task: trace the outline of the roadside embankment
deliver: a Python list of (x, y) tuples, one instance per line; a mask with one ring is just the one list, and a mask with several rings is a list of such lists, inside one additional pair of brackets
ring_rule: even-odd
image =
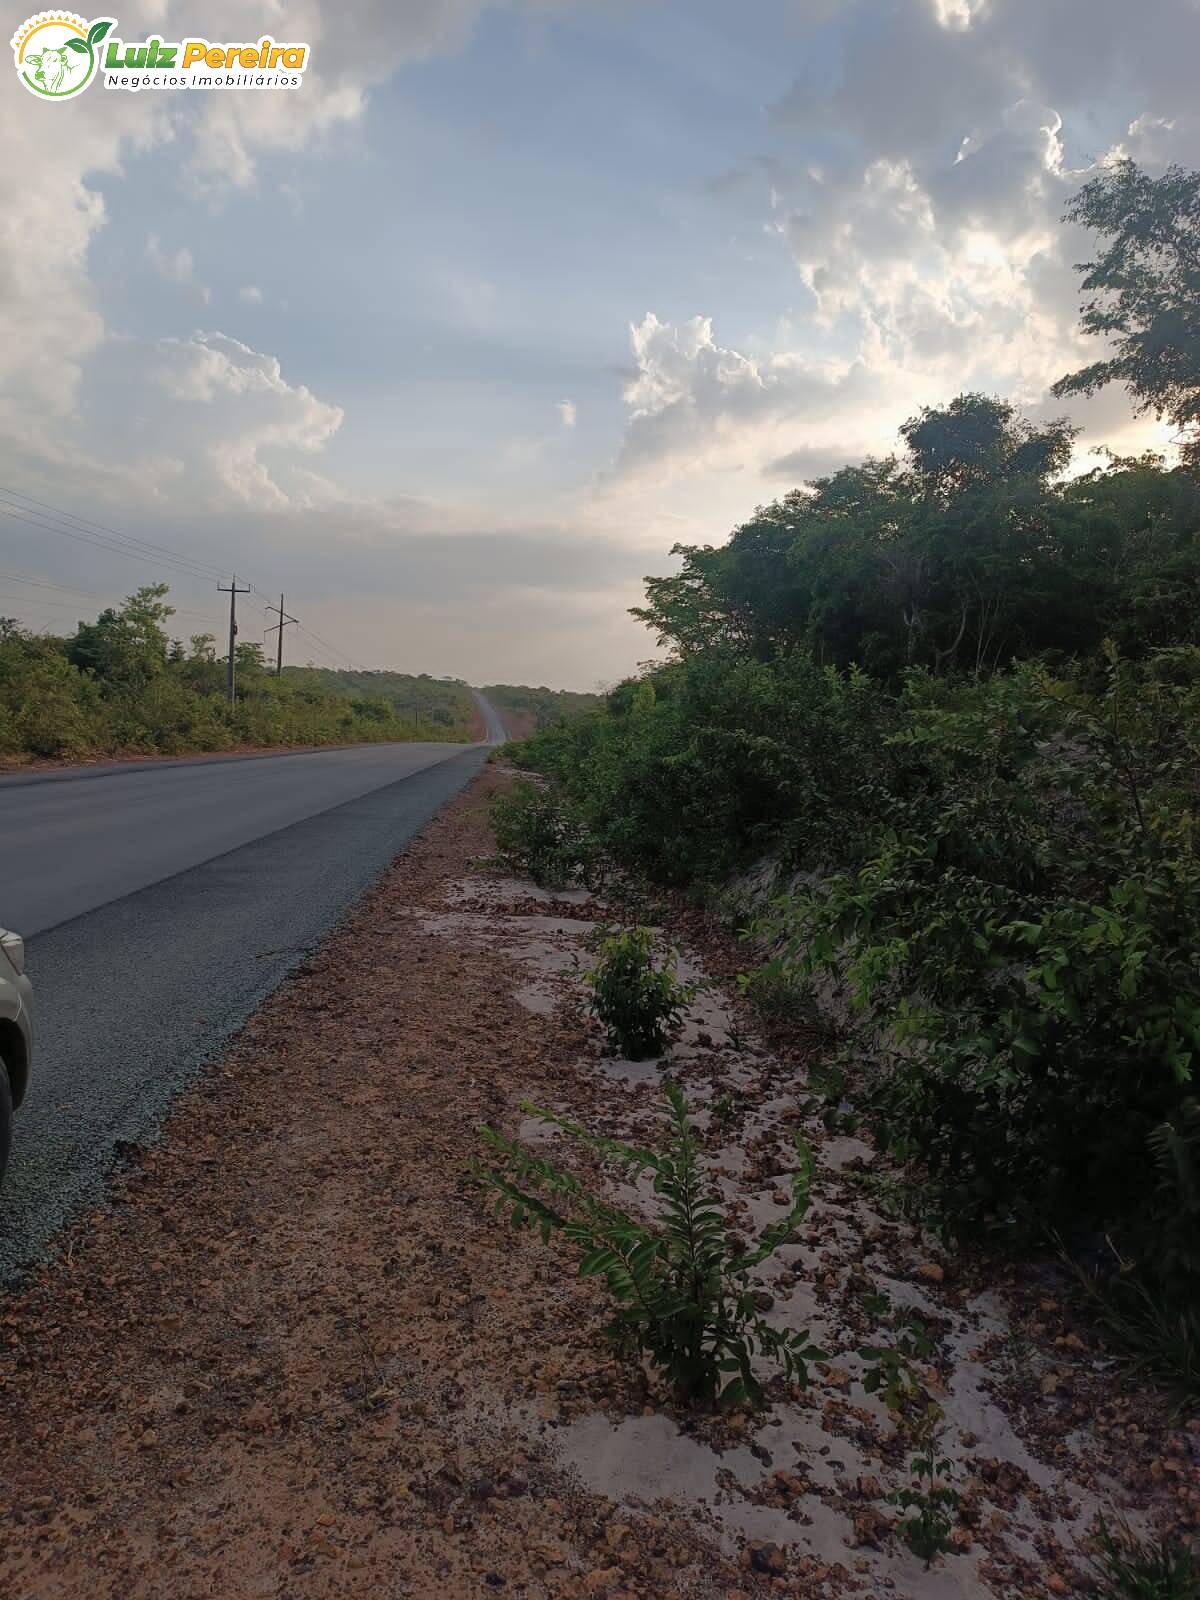
[[(708, 978), (667, 1064), (614, 1059), (583, 1006), (589, 934), (614, 913), (582, 889), (553, 893), (491, 870), (487, 798), (509, 778), (492, 767), (438, 817), (341, 928), (253, 1018), (221, 1061), (179, 1103), (158, 1145), (131, 1151), (110, 1201), (65, 1239), (62, 1259), (0, 1305), (0, 1589), (57, 1600), (286, 1593), (290, 1598), (511, 1595), (696, 1600), (771, 1594), (921, 1599), (1082, 1594), (1078, 1549), (1099, 1509), (1164, 1529), (1200, 1517), (1196, 1429), (1171, 1425), (1078, 1334), (1053, 1283), (988, 1282), (876, 1205), (866, 1180), (878, 1162), (870, 1141), (825, 1129), (805, 1111), (805, 1070), (818, 1038), (782, 1057), (757, 1039), (729, 984), (736, 958), (700, 918), (688, 927), (684, 973)], [(570, 1162), (571, 1152), (520, 1109), (527, 1098), (622, 1139), (659, 1141), (664, 1071), (684, 1087), (731, 1225), (752, 1234), (779, 1211), (801, 1127), (816, 1155), (815, 1203), (801, 1230), (762, 1270), (755, 1289), (771, 1318), (809, 1325), (829, 1356), (806, 1390), (774, 1381), (763, 1412), (687, 1413), (605, 1342), (605, 1294), (560, 1244), (510, 1230), (466, 1170), (487, 1120)], [(932, 1336), (923, 1379), (940, 1398), (958, 1502), (952, 1550), (927, 1570), (898, 1537), (888, 1493), (910, 1481), (907, 1454), (879, 1397), (865, 1393), (860, 1346), (877, 1331), (878, 1297), (921, 1314)]]

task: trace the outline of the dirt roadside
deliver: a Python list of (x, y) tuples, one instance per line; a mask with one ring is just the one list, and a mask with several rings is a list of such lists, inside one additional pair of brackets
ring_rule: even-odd
[[(834, 1354), (820, 1384), (803, 1396), (776, 1390), (763, 1417), (690, 1420), (614, 1364), (600, 1333), (605, 1309), (595, 1284), (574, 1279), (559, 1251), (502, 1226), (464, 1172), (483, 1119), (518, 1127), (523, 1097), (564, 1108), (621, 1136), (655, 1136), (659, 1068), (607, 1060), (579, 1004), (582, 939), (603, 910), (580, 893), (554, 898), (478, 867), (491, 848), (485, 801), (505, 777), (491, 769), (446, 809), (321, 950), (254, 1018), (218, 1065), (179, 1104), (158, 1147), (132, 1154), (107, 1207), (73, 1230), (57, 1263), (0, 1304), (0, 1594), (19, 1600), (380, 1596), (712, 1597), (763, 1593), (918, 1597), (1084, 1593), (1071, 1550), (1099, 1505), (1160, 1526), (1200, 1523), (1200, 1432), (1157, 1423), (1147, 1401), (1122, 1393), (1044, 1295), (1018, 1326), (1004, 1303), (864, 1203), (853, 1182), (874, 1157), (863, 1141), (817, 1137), (823, 1191), (804, 1238), (763, 1279), (777, 1315), (807, 1319)], [(905, 1477), (891, 1426), (856, 1383), (863, 1284), (921, 1309), (940, 1333), (929, 1376), (944, 1397), (964, 1509), (956, 1554), (926, 1572), (892, 1532), (884, 1492)], [(728, 1002), (716, 995), (698, 1006), (671, 1064), (702, 1116), (728, 1100), (737, 1138), (725, 1146), (713, 1120), (710, 1156), (735, 1214), (752, 1226), (770, 1215), (785, 1167), (795, 1068), (744, 1036)]]

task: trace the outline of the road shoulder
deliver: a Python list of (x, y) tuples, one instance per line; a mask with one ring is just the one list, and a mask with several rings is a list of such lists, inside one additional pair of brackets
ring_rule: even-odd
[[(483, 1120), (523, 1129), (521, 1100), (553, 1105), (617, 1135), (651, 1141), (660, 1126), (658, 1072), (608, 1059), (579, 1002), (583, 937), (606, 909), (578, 892), (557, 898), (479, 867), (491, 849), (485, 802), (504, 777), (491, 769), (445, 809), (336, 933), (253, 1018), (224, 1057), (178, 1104), (160, 1145), (131, 1153), (110, 1203), (67, 1238), (63, 1259), (0, 1307), (0, 1473), (5, 1531), (0, 1588), (25, 1597), (298, 1596), (597, 1596), (700, 1600), (746, 1595), (1042, 1596), (1072, 1592), (1071, 1544), (1102, 1500), (1145, 1516), (1175, 1514), (1175, 1482), (1147, 1473), (1148, 1451), (1175, 1461), (1191, 1435), (1149, 1428), (1141, 1401), (1119, 1391), (1086, 1351), (1053, 1346), (1054, 1390), (1027, 1387), (1045, 1357), (1031, 1333), (1013, 1328), (997, 1296), (985, 1316), (969, 1274), (857, 1199), (853, 1179), (871, 1152), (817, 1136), (821, 1208), (762, 1290), (785, 1315), (798, 1307), (842, 1342), (811, 1392), (775, 1391), (765, 1416), (690, 1417), (614, 1358), (601, 1333), (606, 1311), (596, 1283), (575, 1278), (568, 1254), (496, 1219), (466, 1171)], [(955, 1553), (928, 1572), (898, 1541), (882, 1491), (905, 1473), (888, 1421), (856, 1382), (862, 1284), (869, 1274), (925, 1309), (940, 1345), (928, 1379), (944, 1392), (964, 1512)], [(717, 994), (692, 1019), (671, 1066), (697, 1107), (728, 1095), (742, 1119), (739, 1151), (707, 1148), (735, 1212), (770, 1214), (796, 1109), (795, 1066), (731, 1030), (732, 1002)], [(1098, 1425), (1080, 1441), (1079, 1409)]]

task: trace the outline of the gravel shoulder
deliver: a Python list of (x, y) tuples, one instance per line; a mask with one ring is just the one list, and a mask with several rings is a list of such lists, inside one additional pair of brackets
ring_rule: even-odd
[[(157, 1144), (128, 1150), (107, 1202), (63, 1237), (60, 1258), (0, 1303), (0, 1593), (58, 1600), (159, 1597), (602, 1596), (664, 1600), (747, 1595), (953, 1597), (1084, 1593), (1074, 1549), (1100, 1506), (1147, 1526), (1200, 1528), (1200, 1432), (1166, 1424), (1148, 1397), (1122, 1388), (1044, 1283), (986, 1283), (977, 1264), (937, 1255), (907, 1227), (875, 1211), (861, 1181), (877, 1159), (869, 1143), (810, 1127), (797, 1096), (804, 1046), (785, 1059), (756, 1040), (721, 984), (737, 961), (718, 929), (692, 921), (687, 959), (719, 985), (695, 1007), (670, 1063), (705, 1127), (709, 1164), (733, 1216), (749, 1228), (769, 1218), (788, 1165), (788, 1135), (804, 1125), (819, 1158), (818, 1202), (802, 1233), (762, 1275), (774, 1316), (811, 1324), (831, 1358), (806, 1394), (775, 1386), (762, 1416), (689, 1417), (614, 1360), (603, 1338), (604, 1298), (556, 1246), (507, 1230), (466, 1173), (484, 1119), (535, 1135), (518, 1107), (528, 1097), (626, 1138), (658, 1136), (661, 1068), (609, 1059), (580, 1002), (584, 938), (606, 909), (581, 892), (555, 897), (488, 870), (487, 798), (507, 777), (491, 768), (443, 811), (332, 936), (252, 1018), (223, 1057), (177, 1103)], [(941, 1398), (963, 1506), (954, 1553), (926, 1571), (896, 1537), (885, 1493), (907, 1478), (892, 1424), (862, 1388), (856, 1349), (870, 1329), (863, 1296), (880, 1290), (926, 1315), (938, 1337), (926, 1377)]]

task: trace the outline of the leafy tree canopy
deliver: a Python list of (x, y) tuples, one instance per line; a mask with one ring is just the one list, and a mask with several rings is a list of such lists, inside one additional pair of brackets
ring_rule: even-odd
[(164, 625), (175, 612), (165, 601), (169, 586), (162, 584), (141, 586), (119, 609), (106, 608), (93, 623), (80, 622), (73, 638), (66, 641), (64, 654), (74, 666), (93, 673), (116, 691), (139, 688), (166, 668), (169, 640)]
[(1157, 180), (1148, 176), (1130, 159), (1118, 161), (1087, 183), (1069, 205), (1065, 218), (1092, 229), (1109, 242), (1094, 261), (1084, 263), (1082, 329), (1110, 340), (1114, 354), (1062, 378), (1052, 391), (1058, 395), (1091, 394), (1114, 379), (1126, 383), (1142, 410), (1167, 418), (1180, 432), (1183, 463), (1200, 474), (1200, 175), (1172, 166)]
[(647, 580), (647, 604), (634, 612), (683, 658), (716, 646), (768, 660), (782, 649), (808, 646), (824, 661), (842, 667), (854, 662), (889, 680), (910, 666), (990, 672), (1024, 654), (1088, 652), (1110, 635), (1135, 655), (1165, 641), (1192, 637), (1189, 611), (1200, 598), (1200, 488), (1183, 473), (1169, 471), (1161, 457), (1117, 458), (1074, 480), (1063, 480), (1075, 433), (1064, 420), (1034, 425), (1003, 400), (968, 393), (910, 419), (901, 429), (904, 454), (847, 466), (756, 511), (725, 545), (676, 547), (684, 562), (678, 574)]

